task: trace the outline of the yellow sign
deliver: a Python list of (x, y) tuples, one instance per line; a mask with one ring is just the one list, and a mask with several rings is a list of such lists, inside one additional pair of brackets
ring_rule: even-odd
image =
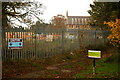
[(93, 58), (101, 58), (101, 51), (89, 50), (88, 51), (88, 57)]

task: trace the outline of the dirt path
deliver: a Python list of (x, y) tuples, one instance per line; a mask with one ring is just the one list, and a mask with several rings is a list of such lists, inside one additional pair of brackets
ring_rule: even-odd
[(67, 62), (65, 62), (52, 65), (50, 65), (46, 67), (44, 68), (46, 69), (40, 70), (26, 74), (17, 76), (16, 78), (74, 78), (74, 76), (75, 74), (80, 72), (81, 70), (86, 69), (86, 68), (90, 63), (91, 62), (87, 60), (89, 59), (83, 58), (79, 60), (65, 61)]

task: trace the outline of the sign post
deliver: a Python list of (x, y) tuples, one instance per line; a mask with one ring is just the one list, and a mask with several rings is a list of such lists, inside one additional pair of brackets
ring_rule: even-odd
[(93, 60), (93, 74), (95, 74), (95, 57)]
[(97, 58), (101, 58), (101, 51), (92, 50), (88, 50), (88, 56), (89, 58), (93, 58), (93, 74), (95, 74), (95, 59)]

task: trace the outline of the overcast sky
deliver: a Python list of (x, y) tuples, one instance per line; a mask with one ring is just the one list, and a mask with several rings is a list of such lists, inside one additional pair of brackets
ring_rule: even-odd
[[(38, 0), (40, 2), (46, 7), (44, 10), (44, 12), (42, 16), (42, 19), (46, 20), (44, 21), (48, 23), (51, 19), (52, 17), (58, 15), (56, 14), (61, 14), (65, 16), (66, 16), (66, 12), (68, 9), (68, 15), (71, 16), (89, 16), (89, 13), (88, 15), (87, 10), (91, 9), (90, 8), (89, 4), (90, 5), (91, 2), (92, 4), (93, 0)], [(37, 1), (37, 0), (33, 0), (36, 1)]]

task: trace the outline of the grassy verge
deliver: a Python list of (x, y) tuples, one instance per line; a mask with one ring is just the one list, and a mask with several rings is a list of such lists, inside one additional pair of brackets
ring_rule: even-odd
[(119, 69), (118, 69), (120, 64), (118, 62), (118, 54), (114, 55), (113, 55), (109, 57), (105, 58), (97, 59), (96, 62), (96, 74), (93, 74), (93, 67), (92, 63), (91, 66), (89, 66), (86, 70), (82, 70), (81, 73), (78, 73), (73, 76), (76, 78), (120, 78), (119, 75), (119, 71), (118, 73)]

